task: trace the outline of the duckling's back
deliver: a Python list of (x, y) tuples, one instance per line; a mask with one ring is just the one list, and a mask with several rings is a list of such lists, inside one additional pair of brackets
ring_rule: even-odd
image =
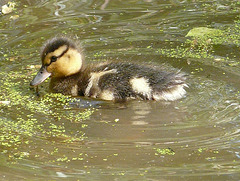
[(178, 73), (170, 73), (149, 67), (130, 63), (108, 63), (96, 67), (90, 72), (88, 83), (84, 92), (84, 95), (89, 97), (100, 98), (106, 100), (124, 101), (128, 99), (139, 98), (146, 100), (169, 100), (173, 101), (182, 98), (186, 94), (185, 87), (187, 87), (185, 82), (186, 78), (184, 74)]

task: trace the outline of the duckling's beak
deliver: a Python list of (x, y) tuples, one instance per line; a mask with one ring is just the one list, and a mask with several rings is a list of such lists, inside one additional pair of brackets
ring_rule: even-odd
[(50, 76), (51, 76), (51, 72), (50, 74), (46, 69), (46, 66), (42, 66), (37, 74), (34, 79), (30, 82), (30, 86), (36, 86), (40, 84), (41, 83)]

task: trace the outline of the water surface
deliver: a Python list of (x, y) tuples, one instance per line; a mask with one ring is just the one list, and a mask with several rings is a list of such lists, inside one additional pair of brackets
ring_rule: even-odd
[[(10, 14), (0, 16), (0, 76), (1, 80), (0, 99), (0, 125), (1, 129), (0, 138), (0, 160), (0, 180), (56, 180), (65, 178), (67, 180), (220, 180), (240, 180), (240, 148), (239, 135), (240, 105), (239, 84), (240, 80), (239, 51), (239, 21), (239, 1), (159, 1), (155, 0), (129, 1), (98, 0), (84, 1), (65, 0), (59, 1), (28, 1), (22, 0), (17, 2), (16, 9)], [(34, 90), (29, 89), (29, 83), (37, 71), (40, 62), (39, 51), (44, 41), (57, 34), (70, 36), (81, 41), (85, 51), (86, 59), (91, 62), (110, 60), (128, 61), (151, 64), (173, 71), (180, 69), (188, 75), (188, 83), (187, 96), (179, 101), (171, 102), (158, 102), (134, 100), (124, 104), (116, 104), (109, 102), (91, 99), (64, 97), (46, 92), (48, 83), (44, 83), (40, 88), (40, 98), (36, 96)], [(213, 39), (209, 46), (192, 47), (188, 40), (195, 41), (185, 37), (190, 30), (197, 27), (207, 27), (222, 30), (226, 36), (220, 37), (218, 41)], [(11, 19), (12, 15), (20, 15), (16, 20)]]

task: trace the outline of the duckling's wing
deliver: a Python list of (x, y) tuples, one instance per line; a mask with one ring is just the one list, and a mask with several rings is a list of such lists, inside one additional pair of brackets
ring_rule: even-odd
[(185, 82), (186, 78), (184, 74), (178, 73), (170, 73), (163, 71), (151, 68), (151, 67), (144, 66), (128, 63), (110, 63), (98, 68), (96, 71), (110, 71), (114, 70), (114, 73), (109, 74), (105, 74), (99, 78), (98, 85), (101, 91), (106, 91), (111, 94), (114, 100), (124, 100), (128, 98), (132, 98), (139, 97), (143, 99), (152, 100), (152, 99), (159, 100), (175, 100), (181, 98), (185, 93), (184, 87), (186, 86)]

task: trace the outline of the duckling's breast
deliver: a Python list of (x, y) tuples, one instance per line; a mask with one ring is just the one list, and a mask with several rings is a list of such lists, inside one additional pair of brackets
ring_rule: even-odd
[(66, 77), (56, 78), (51, 78), (50, 85), (49, 84), (50, 91), (65, 94), (63, 95), (67, 95), (78, 96), (80, 94), (83, 84), (79, 84), (80, 79), (81, 81), (79, 74), (77, 74), (70, 76)]

